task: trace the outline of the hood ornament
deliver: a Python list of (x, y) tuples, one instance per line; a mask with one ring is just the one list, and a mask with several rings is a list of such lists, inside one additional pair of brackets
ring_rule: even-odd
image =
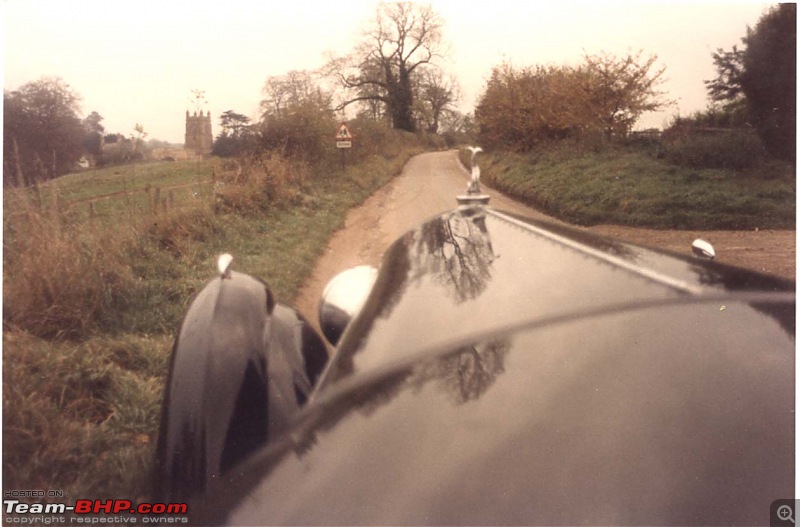
[(457, 202), (461, 205), (480, 204), (484, 205), (488, 203), (490, 196), (483, 193), (480, 188), (480, 168), (476, 162), (476, 155), (484, 150), (480, 147), (474, 146), (470, 146), (466, 148), (472, 152), (471, 159), (471, 179), (466, 194), (457, 196)]

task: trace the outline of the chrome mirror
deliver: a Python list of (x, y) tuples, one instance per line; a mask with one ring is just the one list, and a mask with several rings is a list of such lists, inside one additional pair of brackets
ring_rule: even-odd
[(360, 311), (367, 299), (377, 276), (377, 269), (369, 266), (357, 266), (344, 271), (335, 276), (326, 286), (323, 292), (319, 308), (319, 321), (322, 331), (326, 338), (332, 345), (336, 345), (348, 324)]
[(712, 245), (708, 242), (702, 239), (698, 238), (692, 244), (692, 251), (695, 256), (702, 258), (709, 259), (713, 259), (715, 256), (715, 251)]

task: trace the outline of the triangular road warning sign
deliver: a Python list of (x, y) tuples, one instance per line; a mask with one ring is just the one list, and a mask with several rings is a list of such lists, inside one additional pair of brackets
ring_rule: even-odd
[(338, 130), (336, 134), (336, 140), (351, 140), (352, 136), (349, 131), (345, 123), (342, 123)]

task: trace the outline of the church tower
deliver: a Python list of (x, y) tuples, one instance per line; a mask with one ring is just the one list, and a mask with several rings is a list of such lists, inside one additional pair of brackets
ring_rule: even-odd
[(185, 143), (183, 147), (187, 150), (191, 150), (201, 155), (205, 155), (210, 154), (213, 140), (211, 126), (211, 114), (209, 110), (205, 116), (202, 109), (199, 114), (195, 111), (191, 116), (187, 109), (186, 114)]

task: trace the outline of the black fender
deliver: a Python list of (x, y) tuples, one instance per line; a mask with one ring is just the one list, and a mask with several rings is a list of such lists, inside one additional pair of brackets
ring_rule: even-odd
[(165, 501), (185, 500), (203, 493), (209, 484), (249, 454), (283, 431), (308, 396), (327, 361), (327, 350), (322, 340), (304, 319), (293, 309), (276, 303), (268, 287), (263, 281), (241, 273), (232, 272), (215, 279), (206, 285), (190, 305), (173, 346), (164, 397), (156, 456), (155, 495)]

